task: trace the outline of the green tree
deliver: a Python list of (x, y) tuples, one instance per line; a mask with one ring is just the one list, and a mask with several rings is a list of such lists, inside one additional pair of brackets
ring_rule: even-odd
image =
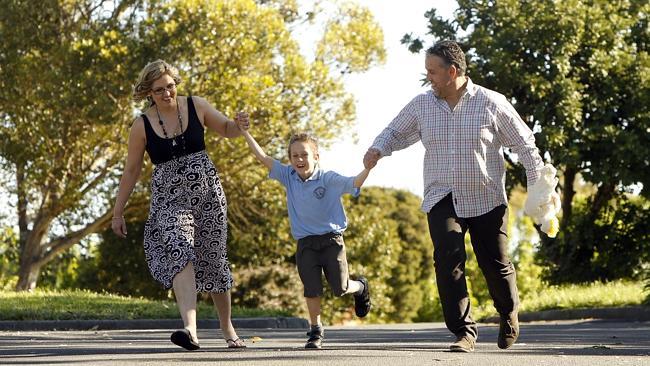
[(133, 62), (129, 62), (131, 43), (122, 34), (129, 34), (136, 9), (127, 0), (111, 9), (97, 9), (98, 2), (42, 1), (18, 1), (2, 0), (0, 19), (0, 151), (2, 169), (13, 176), (12, 193), (18, 197), (16, 206), (20, 261), (16, 289), (23, 290), (34, 288), (41, 268), (87, 235), (106, 225), (110, 220), (110, 211), (96, 207), (112, 189), (110, 182), (116, 179), (115, 164), (123, 159), (124, 147), (113, 142), (124, 133), (131, 114), (128, 86), (123, 81), (132, 79), (135, 71)]
[[(112, 203), (124, 159), (127, 133), (133, 117), (133, 104), (130, 98), (130, 85), (146, 62), (163, 58), (179, 66), (184, 80), (180, 93), (202, 95), (228, 115), (241, 108), (249, 109), (256, 123), (256, 135), (272, 154), (283, 156), (285, 142), (292, 131), (305, 129), (315, 132), (325, 144), (354, 121), (354, 99), (342, 88), (345, 73), (362, 71), (384, 60), (385, 53), (380, 29), (362, 8), (350, 4), (334, 15), (324, 33), (348, 31), (346, 44), (324, 36), (318, 46), (331, 51), (307, 61), (290, 32), (291, 25), (303, 22), (293, 1), (211, 0), (175, 1), (119, 1), (108, 3), (99, 0), (57, 1), (22, 1), (0, 0), (0, 123), (0, 158), (2, 169), (14, 177), (11, 193), (18, 197), (16, 211), (18, 219), (20, 256), (17, 290), (35, 288), (41, 268), (89, 234), (103, 231), (110, 220)], [(207, 140), (209, 154), (215, 158), (230, 202), (230, 229), (237, 241), (231, 241), (235, 262), (246, 261), (258, 242), (276, 243), (273, 230), (265, 230), (280, 221), (264, 219), (280, 217), (282, 199), (279, 190), (263, 190), (264, 171), (256, 166), (242, 141), (223, 140), (209, 133)], [(127, 215), (134, 219), (146, 217), (148, 178), (152, 164), (145, 164), (144, 178), (129, 203)], [(364, 19), (353, 18), (349, 14), (362, 14)], [(252, 264), (261, 263), (263, 257), (257, 256)]]
[[(372, 322), (407, 322), (416, 320), (422, 308), (429, 305), (425, 300), (430, 290), (430, 284), (433, 280), (432, 247), (428, 234), (426, 215), (419, 211), (420, 198), (413, 194), (405, 191), (378, 187), (363, 188), (361, 195), (357, 198), (345, 197), (344, 204), (350, 225), (344, 234), (351, 277), (363, 275), (369, 280), (372, 291), (373, 309), (367, 319)], [(323, 303), (323, 314), (325, 321), (336, 322), (352, 319), (354, 312), (351, 297), (334, 298), (330, 292), (326, 291)]]
[(0, 229), (0, 289), (4, 290), (15, 286), (18, 277), (14, 274), (17, 272), (18, 252), (18, 247), (17, 243), (18, 239), (18, 235), (9, 226), (4, 228)]
[[(563, 208), (560, 234), (556, 240), (543, 236), (540, 251), (549, 267), (548, 277), (554, 281), (587, 281), (595, 279), (610, 280), (631, 274), (601, 270), (619, 265), (622, 258), (628, 268), (639, 268), (645, 256), (636, 256), (639, 246), (647, 253), (650, 248), (641, 228), (647, 214), (650, 180), (649, 156), (650, 152), (650, 69), (648, 16), (650, 5), (647, 1), (631, 0), (612, 2), (604, 0), (534, 1), (515, 1), (459, 0), (455, 17), (450, 20), (442, 20), (433, 9), (425, 14), (429, 23), (429, 33), (435, 37), (457, 39), (467, 51), (470, 77), (477, 83), (500, 92), (509, 97), (522, 117), (536, 133), (536, 142), (543, 155), (558, 168), (562, 177), (561, 187)], [(580, 178), (596, 188), (580, 210), (574, 186)], [(525, 182), (522, 168), (510, 163), (509, 187)], [(642, 185), (640, 203), (633, 206), (625, 203), (632, 185)], [(415, 53), (422, 49), (424, 41), (407, 34), (402, 41)], [(617, 234), (616, 215), (626, 218), (625, 235)], [(619, 254), (615, 264), (613, 256), (601, 256), (615, 246)]]
[(101, 245), (94, 246), (88, 259), (80, 261), (77, 281), (70, 287), (87, 289), (97, 292), (105, 292), (129, 296), (144, 297), (156, 299), (168, 299), (169, 292), (158, 283), (153, 281), (146, 262), (142, 240), (144, 228), (144, 222), (140, 220), (127, 222), (130, 234), (126, 239), (118, 238), (109, 227), (101, 233)]
[[(422, 308), (436, 308), (438, 304), (428, 299), (437, 299), (437, 290), (433, 286), (432, 248), (428, 234), (426, 217), (419, 209), (420, 198), (410, 192), (374, 187), (364, 188), (360, 198), (345, 198), (344, 202), (349, 220), (349, 227), (345, 234), (345, 238), (351, 278), (364, 274), (371, 282), (374, 309), (369, 316), (369, 321), (389, 321), (440, 320), (418, 314), (427, 311)], [(270, 229), (269, 223), (278, 224), (278, 238), (258, 239), (248, 242), (258, 254), (249, 259), (242, 257), (231, 248), (229, 252), (236, 283), (233, 289), (233, 304), (254, 308), (284, 309), (295, 314), (306, 315), (302, 286), (295, 265), (296, 242), (291, 238), (283, 238), (290, 233), (286, 212), (278, 219), (259, 224)], [(140, 242), (143, 222), (129, 222), (130, 228), (137, 233), (126, 240), (118, 239), (110, 232), (103, 233), (103, 244), (98, 247), (91, 269), (82, 261), (77, 286), (98, 291), (105, 290), (110, 292), (157, 298), (165, 298), (167, 294), (158, 283), (151, 281)], [(323, 320), (330, 323), (338, 323), (353, 318), (353, 301), (351, 297), (335, 298), (329, 290), (325, 290), (323, 301)], [(283, 190), (279, 184), (272, 182), (273, 186), (268, 188)]]

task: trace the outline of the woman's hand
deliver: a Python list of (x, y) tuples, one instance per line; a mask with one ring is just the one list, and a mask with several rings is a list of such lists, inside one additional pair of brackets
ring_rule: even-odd
[(121, 217), (113, 217), (112, 222), (112, 229), (114, 233), (118, 236), (122, 238), (126, 238), (127, 232), (126, 224), (123, 216), (119, 216)]
[(238, 127), (241, 131), (245, 131), (249, 129), (250, 127), (249, 115), (245, 112), (241, 111), (236, 114), (236, 115), (234, 120)]

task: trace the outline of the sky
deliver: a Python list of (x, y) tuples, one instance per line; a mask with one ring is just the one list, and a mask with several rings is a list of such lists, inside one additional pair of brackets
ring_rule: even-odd
[[(341, 174), (353, 176), (357, 174), (363, 169), (362, 158), (374, 139), (412, 98), (428, 89), (420, 84), (424, 74), (424, 56), (420, 54), (412, 54), (400, 41), (404, 34), (412, 33), (416, 36), (425, 36), (427, 31), (427, 22), (423, 13), (432, 8), (436, 8), (438, 14), (444, 17), (450, 17), (456, 5), (455, 1), (445, 0), (356, 0), (356, 2), (370, 9), (376, 20), (383, 29), (385, 46), (387, 53), (385, 64), (373, 68), (365, 73), (346, 76), (345, 83), (346, 89), (355, 97), (357, 113), (356, 123), (353, 128), (359, 140), (356, 145), (350, 136), (341, 136), (339, 141), (327, 149), (321, 149), (320, 154), (323, 168), (334, 170)], [(390, 157), (381, 159), (379, 163), (371, 172), (364, 186), (378, 186), (405, 189), (422, 197), (423, 186), (422, 173), (422, 161), (425, 149), (418, 143), (406, 149), (396, 152)], [(306, 33), (294, 34), (301, 45), (313, 44), (314, 36)], [(0, 190), (0, 202), (6, 202), (6, 193)], [(5, 208), (1, 206), (0, 221), (4, 219)]]
[[(384, 40), (387, 56), (385, 64), (373, 68), (366, 73), (347, 76), (345, 81), (346, 89), (356, 98), (357, 118), (354, 128), (359, 141), (355, 145), (351, 137), (341, 135), (341, 140), (327, 149), (322, 149), (320, 153), (322, 168), (334, 170), (343, 175), (356, 175), (363, 169), (362, 158), (374, 139), (390, 122), (411, 99), (429, 88), (420, 83), (424, 76), (424, 54), (412, 54), (400, 41), (404, 34), (411, 33), (415, 36), (425, 36), (427, 31), (427, 21), (423, 13), (432, 8), (437, 8), (437, 14), (450, 19), (455, 8), (455, 1), (391, 0), (357, 0), (358, 3), (369, 8), (384, 31)], [(405, 189), (422, 197), (423, 188), (422, 165), (424, 154), (424, 147), (419, 142), (406, 149), (396, 152), (390, 157), (382, 158), (366, 180), (365, 186), (378, 186)], [(431, 37), (425, 38), (430, 41)]]

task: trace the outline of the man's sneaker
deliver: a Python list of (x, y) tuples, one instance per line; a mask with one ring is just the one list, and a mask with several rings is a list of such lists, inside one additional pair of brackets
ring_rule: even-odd
[(466, 353), (474, 351), (475, 340), (469, 336), (463, 335), (457, 337), (456, 341), (450, 345), (450, 352), (464, 352)]
[(310, 331), (306, 333), (309, 338), (305, 346), (306, 349), (322, 349), (322, 342), (324, 338), (324, 330), (321, 326), (317, 326), (312, 325)]
[(365, 277), (361, 276), (356, 280), (363, 284), (364, 288), (360, 295), (354, 295), (355, 305), (355, 312), (358, 317), (362, 318), (366, 316), (370, 310), (371, 306), (370, 294), (368, 281)]
[(500, 324), (497, 344), (500, 349), (506, 349), (512, 346), (516, 341), (519, 335), (519, 329), (518, 316), (516, 311), (508, 315), (500, 315)]

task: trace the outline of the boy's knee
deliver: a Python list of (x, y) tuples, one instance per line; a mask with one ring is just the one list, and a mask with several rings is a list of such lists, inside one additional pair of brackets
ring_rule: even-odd
[(336, 297), (343, 297), (346, 293), (346, 291), (335, 291), (337, 292), (333, 292)]
[(315, 288), (311, 289), (306, 287), (304, 288), (304, 292), (303, 294), (305, 298), (317, 298), (322, 297), (322, 289), (320, 290)]
[(336, 286), (332, 286), (331, 289), (333, 294), (337, 297), (342, 297), (347, 294), (348, 287), (346, 282), (345, 284), (341, 284)]

